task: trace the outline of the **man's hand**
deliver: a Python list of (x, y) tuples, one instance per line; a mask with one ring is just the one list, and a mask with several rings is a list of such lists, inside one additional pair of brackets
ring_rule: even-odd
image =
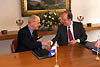
[(79, 41), (75, 40), (73, 40), (68, 43), (70, 44), (75, 44)]
[(42, 37), (44, 36), (38, 36), (38, 38), (37, 42), (42, 42)]
[(42, 39), (41, 38), (36, 41), (38, 42), (42, 42)]
[(50, 47), (51, 43), (49, 40), (48, 41), (44, 41), (44, 45)]

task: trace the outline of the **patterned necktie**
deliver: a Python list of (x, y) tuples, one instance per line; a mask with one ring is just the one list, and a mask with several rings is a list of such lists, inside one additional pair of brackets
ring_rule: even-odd
[(73, 37), (70, 29), (70, 25), (68, 28), (68, 36), (70, 41), (73, 40)]

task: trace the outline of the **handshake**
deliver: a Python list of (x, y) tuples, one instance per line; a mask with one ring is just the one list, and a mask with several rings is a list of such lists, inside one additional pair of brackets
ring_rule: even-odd
[(44, 41), (44, 45), (50, 47), (52, 45), (50, 40), (46, 41)]
[(50, 47), (52, 44), (50, 40), (42, 41), (42, 36), (39, 36), (37, 42), (43, 42), (43, 45)]

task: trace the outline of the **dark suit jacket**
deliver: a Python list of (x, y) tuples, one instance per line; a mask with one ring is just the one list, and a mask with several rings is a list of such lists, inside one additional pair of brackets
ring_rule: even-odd
[(37, 32), (38, 31), (34, 30), (35, 34), (34, 36), (36, 37), (36, 39), (35, 39), (32, 37), (28, 27), (28, 25), (26, 26), (20, 30), (19, 29), (18, 36), (18, 44), (17, 48), (15, 52), (20, 52), (24, 51), (33, 50), (39, 48), (41, 48), (42, 44), (41, 46), (41, 43), (36, 41), (37, 38), (38, 34), (37, 36)]
[[(87, 38), (87, 36), (83, 27), (82, 23), (73, 21), (73, 31), (75, 40), (78, 39), (80, 39), (80, 43), (84, 43)], [(53, 43), (56, 41), (59, 41), (61, 43), (58, 45), (68, 45), (68, 39), (67, 30), (67, 26), (64, 26), (63, 24), (59, 26), (58, 29), (57, 33), (55, 37), (55, 38), (52, 39)]]

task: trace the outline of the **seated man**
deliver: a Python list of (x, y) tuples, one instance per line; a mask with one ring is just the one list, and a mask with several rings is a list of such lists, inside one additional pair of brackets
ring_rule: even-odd
[(79, 43), (83, 44), (87, 38), (87, 36), (82, 24), (83, 23), (72, 21), (73, 17), (71, 12), (67, 11), (66, 11), (62, 13), (61, 16), (62, 25), (59, 26), (58, 29), (56, 36), (52, 39), (51, 43), (55, 43), (53, 42), (58, 41), (61, 43), (58, 45), (65, 45)]
[(35, 31), (39, 29), (38, 28), (40, 25), (40, 20), (39, 16), (33, 15), (30, 17), (29, 18), (28, 25), (26, 25), (26, 26), (19, 30), (18, 35), (18, 45), (16, 50), (14, 51), (16, 52), (20, 52), (25, 51), (34, 50), (42, 47), (42, 45), (51, 46), (47, 44), (49, 44), (49, 42), (48, 41), (42, 42), (41, 39), (38, 38), (37, 31)]

